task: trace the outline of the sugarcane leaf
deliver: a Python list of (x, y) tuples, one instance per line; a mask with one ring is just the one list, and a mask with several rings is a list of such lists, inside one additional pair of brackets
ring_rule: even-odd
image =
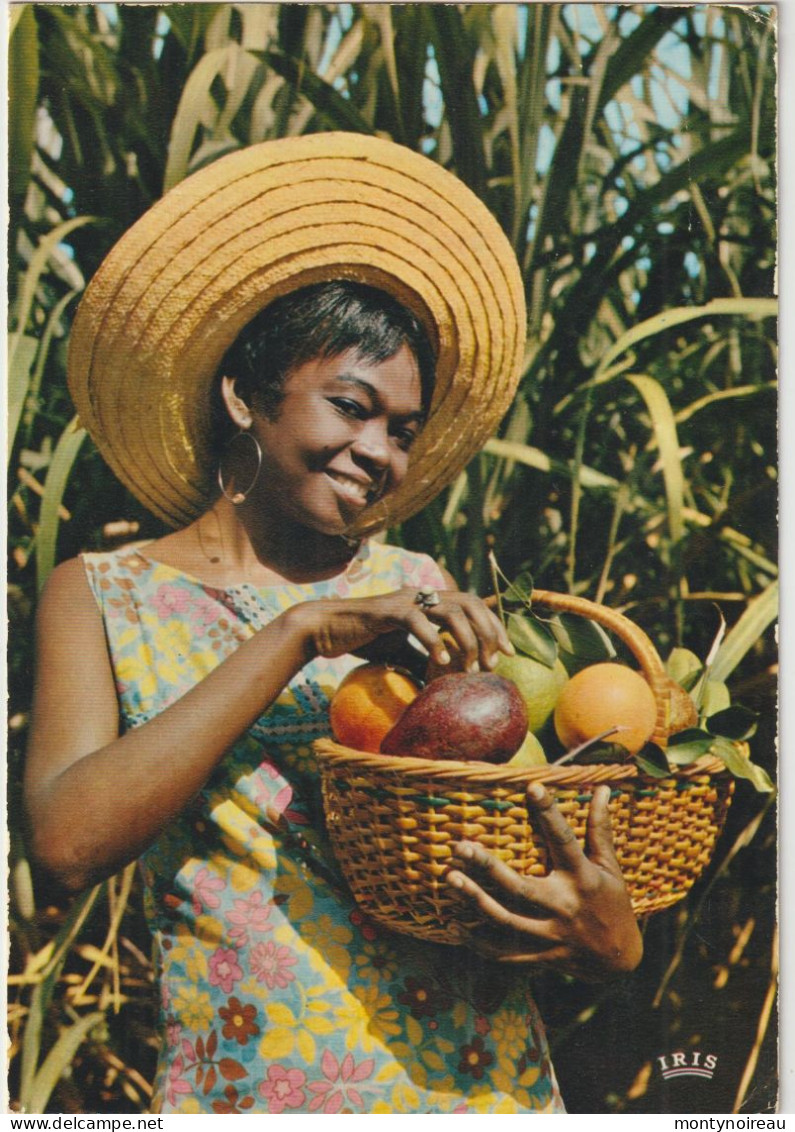
[(203, 54), (191, 72), (185, 84), (171, 128), (168, 149), (168, 157), (164, 177), (164, 193), (174, 186), (186, 176), (198, 128), (202, 124), (209, 128), (217, 123), (218, 111), (212, 92), (212, 86), (218, 75), (222, 73), (229, 63), (241, 50), (237, 43), (231, 43)]
[(29, 181), (34, 141), (36, 106), (39, 83), (39, 52), (37, 26), (33, 5), (27, 4), (12, 12), (13, 19), (8, 48), (8, 86), (9, 112), (7, 120), (8, 136), (9, 194), (13, 197), (21, 197), (25, 192)]
[(38, 340), (30, 336), (24, 335), (19, 339), (14, 355), (10, 360), (8, 369), (7, 448), (7, 459), (10, 458), (30, 386), (31, 376), (39, 344)]
[(738, 386), (714, 391), (699, 398), (683, 409), (677, 411), (675, 417), (677, 424), (682, 424), (704, 409), (716, 403), (734, 399), (750, 397), (762, 393), (774, 393), (778, 383), (771, 381), (753, 385)]
[[(484, 451), (497, 457), (516, 462), (540, 471), (571, 477), (573, 470), (567, 461), (557, 460), (535, 447), (517, 442), (492, 438), (485, 443)], [(586, 466), (581, 466), (578, 471), (580, 481), (584, 487), (618, 489), (618, 480)]]
[(58, 441), (48, 470), (40, 512), (36, 552), (37, 583), (40, 591), (55, 564), (58, 531), (60, 522), (59, 510), (70, 471), (87, 434), (85, 429), (78, 424), (76, 416), (66, 427)]
[(674, 327), (697, 319), (717, 316), (743, 315), (748, 318), (757, 319), (777, 316), (778, 305), (775, 299), (749, 297), (745, 298), (721, 298), (712, 300), (700, 306), (672, 308), (639, 323), (620, 336), (601, 359), (592, 384), (599, 384), (610, 374), (617, 358), (642, 341), (661, 333), (669, 332)]
[(779, 586), (777, 578), (760, 594), (750, 602), (739, 619), (727, 633), (711, 665), (710, 678), (717, 681), (725, 681), (778, 615), (779, 593)]
[(8, 351), (9, 365), (13, 362), (14, 356), (27, 327), (35, 294), (42, 274), (46, 270), (49, 259), (57, 247), (71, 232), (84, 225), (96, 222), (96, 218), (88, 216), (81, 216), (57, 225), (42, 238), (30, 260), (25, 274), (18, 304), (14, 312), (15, 330), (8, 336)]
[(261, 52), (252, 50), (251, 54), (267, 62), (274, 71), (289, 82), (312, 103), (318, 113), (331, 128), (367, 134), (375, 133), (373, 127), (359, 112), (350, 100), (346, 99), (330, 84), (307, 68), (305, 64), (276, 49), (271, 49)]
[(481, 199), (486, 197), (487, 173), (484, 149), (483, 122), (473, 81), (473, 61), (474, 51), (464, 25), (462, 13), (456, 4), (428, 4), (423, 9), (429, 28), (429, 36), (438, 66), (446, 121), (449, 127), (452, 144), (455, 172)]
[(642, 395), (651, 419), (655, 437), (661, 458), (666, 495), (670, 536), (674, 545), (680, 541), (684, 533), (683, 510), (684, 488), (684, 476), (679, 451), (679, 446), (675, 418), (668, 398), (659, 382), (646, 375), (627, 375), (627, 380), (631, 382)]
[(52, 1092), (60, 1079), (70, 1066), (78, 1049), (91, 1030), (104, 1020), (104, 1012), (94, 1011), (75, 1022), (63, 1031), (49, 1052), (34, 1078), (31, 1091), (24, 1105), (24, 1111), (35, 1113), (43, 1113)]
[(722, 737), (713, 739), (713, 745), (710, 749), (710, 754), (722, 760), (733, 776), (749, 780), (758, 792), (771, 792), (775, 790), (775, 786), (764, 769), (753, 763), (745, 753), (733, 742)]
[(48, 947), (46, 961), (42, 971), (41, 981), (37, 983), (32, 994), (22, 1044), (20, 1060), (20, 1100), (23, 1110), (34, 1087), (35, 1076), (40, 1054), (43, 1025), (59, 975), (69, 950), (94, 907), (101, 887), (97, 886), (80, 894), (72, 904), (55, 938)]

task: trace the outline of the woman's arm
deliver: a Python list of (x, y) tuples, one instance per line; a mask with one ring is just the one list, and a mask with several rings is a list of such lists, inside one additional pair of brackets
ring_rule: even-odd
[(248, 641), (190, 692), (149, 722), (120, 737), (116, 688), (101, 617), (80, 561), (74, 559), (55, 570), (42, 595), (37, 615), (37, 667), (25, 782), (26, 805), (34, 856), (70, 889), (77, 890), (133, 860), (192, 799), (233, 742), (276, 697), (305, 662), (305, 642), (288, 615), (279, 618)]
[(79, 890), (135, 859), (196, 795), (229, 748), (273, 702), (302, 667), (315, 656), (338, 656), (356, 651), (383, 634), (397, 631), (415, 636), (434, 658), (444, 664), (438, 627), (446, 627), (470, 653), (473, 639), (481, 662), (487, 667), (498, 650), (511, 651), (499, 621), (473, 596), (446, 591), (431, 620), (415, 603), (416, 589), (404, 589), (373, 598), (310, 601), (296, 605), (255, 634), (190, 691), (150, 721), (120, 736), (115, 682), (100, 614), (79, 560), (73, 560), (55, 570), (42, 594), (37, 617), (37, 665), (31, 734), (25, 777), (26, 804), (33, 855), (71, 890)]

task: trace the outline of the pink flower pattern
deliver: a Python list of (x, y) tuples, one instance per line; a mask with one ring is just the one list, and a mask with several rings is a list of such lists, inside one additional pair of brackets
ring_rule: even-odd
[(199, 625), (204, 626), (214, 624), (220, 617), (222, 612), (217, 602), (213, 601), (208, 598), (203, 598), (195, 601), (191, 604), (190, 611), (190, 615), (191, 621)]
[(321, 1110), (325, 1113), (338, 1113), (346, 1101), (351, 1105), (364, 1109), (364, 1100), (355, 1085), (364, 1081), (372, 1074), (375, 1062), (372, 1058), (364, 1060), (357, 1067), (352, 1055), (348, 1052), (340, 1063), (330, 1049), (326, 1049), (321, 1059), (321, 1067), (325, 1079), (309, 1083), (309, 1089), (314, 1095), (309, 1107), (309, 1111)]
[(182, 588), (172, 584), (162, 583), (151, 599), (160, 620), (164, 621), (187, 612), (191, 604), (189, 594)]
[(223, 993), (229, 995), (233, 990), (236, 982), (243, 978), (243, 971), (238, 962), (237, 952), (233, 949), (227, 949), (220, 947), (209, 957), (209, 981), (211, 985), (220, 987)]
[(213, 875), (205, 865), (198, 872), (194, 879), (192, 905), (194, 914), (198, 916), (202, 913), (203, 908), (214, 909), (220, 907), (221, 901), (219, 894), (227, 887), (223, 878)]
[(234, 941), (236, 946), (241, 947), (247, 946), (250, 940), (250, 932), (257, 934), (263, 933), (273, 930), (273, 925), (269, 922), (271, 913), (271, 903), (265, 903), (264, 894), (260, 891), (255, 891), (248, 899), (236, 899), (232, 908), (226, 915), (227, 922), (233, 925), (229, 932), (230, 940)]
[(277, 987), (284, 988), (296, 977), (289, 968), (297, 963), (297, 959), (286, 946), (276, 946), (272, 941), (256, 943), (251, 952), (250, 963), (252, 971), (259, 982), (264, 982), (271, 990)]
[(268, 1112), (272, 1114), (281, 1114), (287, 1109), (300, 1107), (305, 1101), (306, 1097), (303, 1087), (306, 1082), (306, 1075), (303, 1070), (295, 1068), (287, 1069), (280, 1065), (274, 1064), (268, 1067), (267, 1079), (259, 1083), (258, 1090), (261, 1095), (268, 1103)]
[(190, 1083), (183, 1075), (184, 1065), (182, 1055), (177, 1055), (170, 1066), (166, 1086), (166, 1094), (169, 1104), (174, 1107), (178, 1106), (180, 1096), (184, 1096), (194, 1092)]

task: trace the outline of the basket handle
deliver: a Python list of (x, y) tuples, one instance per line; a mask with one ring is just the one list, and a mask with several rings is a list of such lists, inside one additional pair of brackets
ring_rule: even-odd
[(670, 678), (654, 645), (645, 632), (633, 622), (615, 610), (581, 597), (534, 589), (531, 595), (531, 602), (559, 612), (575, 613), (591, 620), (614, 633), (629, 649), (637, 661), (653, 693), (657, 707), (655, 728), (650, 740), (665, 749), (670, 731), (671, 711)]

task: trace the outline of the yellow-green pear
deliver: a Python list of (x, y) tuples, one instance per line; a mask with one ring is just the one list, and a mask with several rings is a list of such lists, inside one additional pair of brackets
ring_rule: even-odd
[(538, 733), (551, 716), (561, 691), (569, 679), (568, 673), (561, 661), (557, 659), (551, 668), (532, 658), (518, 654), (512, 657), (501, 655), (494, 670), (498, 674), (512, 681), (518, 689), (527, 709), (529, 730), (534, 733)]
[(546, 765), (548, 761), (540, 742), (532, 731), (528, 731), (524, 741), (519, 749), (511, 758), (506, 765), (510, 767), (533, 767)]

